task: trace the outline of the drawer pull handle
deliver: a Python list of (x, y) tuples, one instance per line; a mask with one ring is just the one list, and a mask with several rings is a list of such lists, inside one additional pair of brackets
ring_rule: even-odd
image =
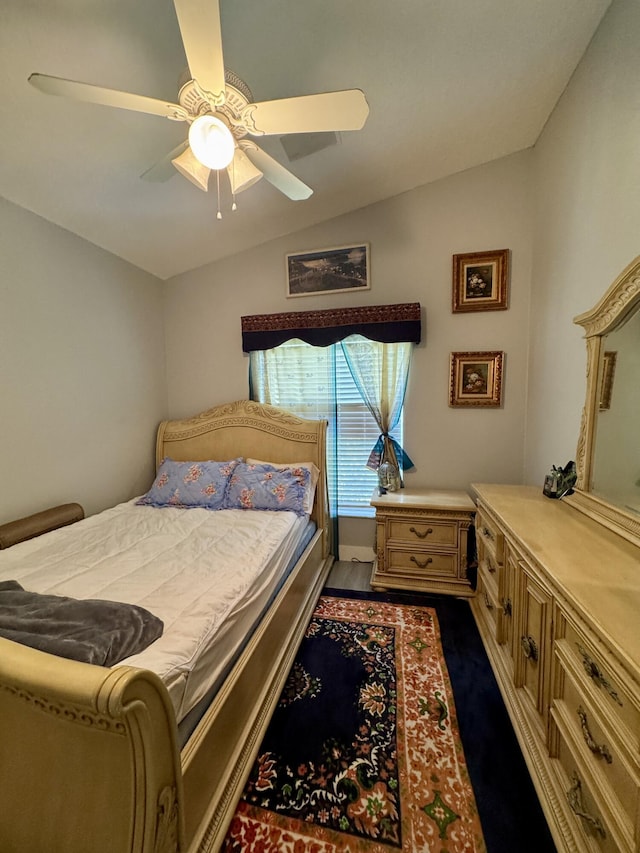
[(486, 591), (484, 593), (485, 604), (488, 610), (493, 609), (493, 605), (490, 600)]
[(418, 560), (415, 555), (412, 555), (410, 559), (420, 568), (422, 569), (426, 568), (429, 564), (433, 562), (433, 559), (430, 557), (423, 561)]
[(577, 643), (578, 649), (583, 659), (583, 667), (591, 679), (606, 690), (614, 701), (622, 708), (623, 704), (615, 690), (597, 665), (582, 646)]
[(508, 598), (503, 601), (503, 612), (504, 616), (510, 617), (512, 614), (512, 601)]
[(593, 830), (600, 835), (602, 839), (606, 839), (606, 833), (600, 819), (592, 815), (585, 811), (582, 801), (582, 794), (581, 783), (577, 775), (574, 770), (572, 777), (573, 784), (567, 793), (567, 799), (570, 807), (576, 816), (588, 823)]
[(521, 644), (525, 657), (536, 663), (538, 660), (538, 648), (534, 639), (530, 636), (523, 635), (521, 638)]
[(433, 530), (430, 526), (427, 530), (423, 532), (416, 529), (412, 526), (409, 531), (414, 534), (421, 539), (425, 539), (429, 534), (433, 533)]
[(587, 714), (581, 706), (577, 708), (577, 713), (580, 719), (582, 732), (585, 742), (592, 753), (603, 758), (607, 763), (611, 764), (613, 759), (606, 745), (604, 744), (598, 745), (594, 739), (588, 727)]

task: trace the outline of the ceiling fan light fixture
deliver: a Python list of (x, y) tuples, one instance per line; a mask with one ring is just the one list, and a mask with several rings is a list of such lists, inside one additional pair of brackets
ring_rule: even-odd
[(219, 170), (226, 168), (231, 162), (234, 156), (235, 142), (233, 135), (224, 122), (212, 115), (203, 115), (194, 120), (189, 130), (189, 144), (195, 156), (202, 164), (210, 169)]
[(247, 189), (263, 177), (263, 173), (253, 165), (240, 146), (236, 151), (234, 158), (227, 170), (233, 195), (237, 194)]
[(177, 171), (185, 177), (196, 186), (206, 192), (208, 188), (209, 175), (211, 170), (197, 159), (189, 146), (181, 155), (171, 161)]

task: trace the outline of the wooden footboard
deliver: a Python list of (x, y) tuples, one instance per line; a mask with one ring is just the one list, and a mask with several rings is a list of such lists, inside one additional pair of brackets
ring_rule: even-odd
[(178, 752), (176, 719), (165, 686), (153, 673), (129, 667), (103, 668), (59, 658), (0, 638), (0, 850), (5, 853), (206, 853), (219, 849), (271, 715), (333, 560), (323, 556), (322, 531), (318, 531), (279, 593), (273, 605), (182, 752)]
[(163, 684), (154, 674), (128, 667), (109, 669), (58, 658), (0, 638), (0, 849), (4, 853), (162, 853), (184, 849), (182, 818), (182, 783), (173, 709)]

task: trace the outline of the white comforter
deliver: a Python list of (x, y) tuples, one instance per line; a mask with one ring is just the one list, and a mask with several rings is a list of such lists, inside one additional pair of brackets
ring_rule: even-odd
[(292, 513), (231, 510), (214, 512), (202, 509), (155, 508), (127, 502), (75, 524), (0, 552), (0, 579), (15, 579), (30, 591), (84, 598), (101, 598), (141, 605), (164, 621), (164, 635), (143, 652), (120, 662), (153, 670), (167, 685), (178, 719), (182, 719), (223, 672), (235, 650), (267, 602), (295, 550), (298, 538), (308, 521)]

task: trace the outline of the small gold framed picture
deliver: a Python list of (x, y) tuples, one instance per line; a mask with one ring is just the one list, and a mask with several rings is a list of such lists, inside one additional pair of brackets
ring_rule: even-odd
[(483, 352), (452, 352), (450, 360), (450, 396), (449, 405), (453, 407), (500, 407), (502, 402), (502, 386), (504, 353), (493, 351)]
[(509, 249), (453, 255), (453, 266), (452, 313), (508, 309)]

